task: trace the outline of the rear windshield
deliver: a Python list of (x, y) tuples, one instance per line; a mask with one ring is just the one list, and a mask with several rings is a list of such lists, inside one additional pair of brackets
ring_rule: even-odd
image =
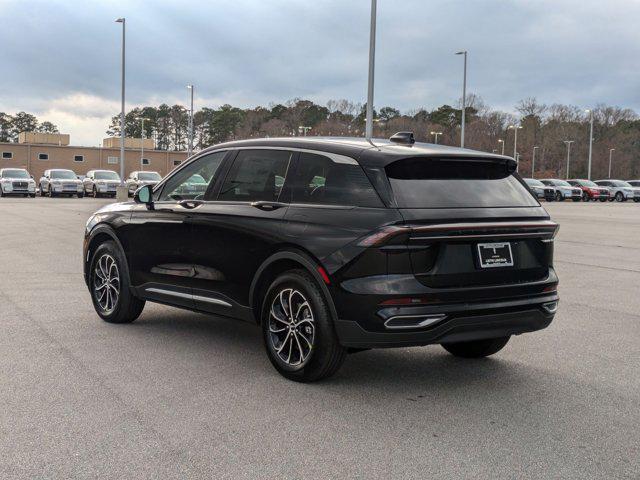
[(396, 161), (386, 167), (386, 172), (399, 208), (457, 208), (518, 207), (537, 206), (538, 204), (529, 191), (513, 174), (509, 172), (505, 163), (501, 162), (477, 160), (439, 159), (412, 158)]

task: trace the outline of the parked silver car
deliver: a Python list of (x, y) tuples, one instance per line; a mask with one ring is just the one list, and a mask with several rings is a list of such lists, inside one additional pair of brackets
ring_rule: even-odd
[(83, 181), (84, 191), (87, 195), (90, 195), (96, 198), (100, 196), (110, 196), (115, 197), (117, 189), (121, 182), (119, 174), (114, 171), (108, 170), (90, 170), (86, 175)]
[(610, 200), (613, 201), (623, 202), (631, 199), (632, 201), (634, 198), (634, 190), (632, 186), (628, 183), (624, 181), (608, 179), (609, 180), (598, 180), (594, 182), (599, 186), (608, 187), (610, 194)]
[(0, 169), (0, 197), (4, 197), (8, 195), (14, 195), (29, 196), (33, 198), (36, 196), (36, 183), (32, 176), (25, 169), (11, 168), (6, 168), (4, 169)]
[(131, 197), (138, 188), (146, 185), (150, 185), (155, 186), (162, 179), (161, 175), (157, 172), (153, 171), (135, 171), (130, 174), (128, 179), (126, 180), (126, 184), (128, 188), (128, 192)]
[(556, 191), (554, 187), (546, 185), (536, 179), (528, 178), (523, 178), (523, 179), (530, 189), (536, 196), (539, 199), (544, 199), (548, 201), (554, 201), (556, 197)]
[(554, 187), (556, 191), (556, 201), (563, 201), (566, 199), (570, 199), (577, 202), (582, 200), (582, 190), (569, 184), (567, 181), (558, 179), (542, 179), (540, 180), (543, 184)]
[(72, 170), (64, 169), (51, 169), (45, 171), (39, 182), (41, 196), (49, 195), (51, 197), (62, 195), (72, 196), (75, 195), (79, 198), (84, 197), (82, 182), (78, 179), (76, 175)]
[(634, 202), (640, 202), (640, 180), (630, 180), (626, 182), (631, 185), (634, 190)]

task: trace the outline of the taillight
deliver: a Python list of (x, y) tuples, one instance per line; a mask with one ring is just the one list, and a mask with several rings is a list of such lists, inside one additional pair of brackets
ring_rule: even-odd
[(365, 247), (369, 247), (381, 245), (383, 244), (393, 237), (403, 232), (408, 232), (410, 228), (403, 226), (386, 226), (370, 234), (363, 238), (358, 242), (358, 246)]

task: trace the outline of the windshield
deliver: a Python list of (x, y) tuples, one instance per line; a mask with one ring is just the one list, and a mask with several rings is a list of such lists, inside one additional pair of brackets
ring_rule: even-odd
[(557, 186), (569, 187), (571, 186), (568, 182), (561, 180), (552, 180), (552, 183)]
[(598, 187), (598, 185), (592, 181), (588, 180), (581, 180), (577, 182), (582, 186), (591, 187)]
[(628, 183), (624, 181), (616, 180), (614, 180), (613, 179), (612, 184), (619, 187), (630, 187), (632, 186)]
[(76, 175), (73, 171), (69, 170), (52, 170), (51, 173), (51, 178), (54, 179), (77, 179)]
[(525, 179), (525, 181), (529, 186), (544, 187), (544, 184), (538, 180), (532, 179)]
[(101, 172), (95, 172), (95, 176), (94, 174), (96, 180), (120, 180), (120, 178), (118, 174), (114, 172), (108, 171), (105, 171)]
[(26, 170), (18, 169), (11, 169), (9, 170), (4, 170), (2, 173), (2, 178), (8, 178), (25, 179), (29, 179), (30, 177), (27, 171)]
[(156, 172), (139, 172), (138, 175), (139, 180), (148, 181), (159, 181), (161, 180), (161, 176)]
[(526, 207), (539, 205), (524, 185), (511, 173), (503, 162), (476, 160), (410, 158), (394, 162), (385, 169), (399, 208), (470, 208), (503, 207)]

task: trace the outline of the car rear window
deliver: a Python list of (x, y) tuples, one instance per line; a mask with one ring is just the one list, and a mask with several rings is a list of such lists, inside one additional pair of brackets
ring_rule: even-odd
[(507, 164), (499, 161), (476, 159), (472, 160), (460, 159), (418, 158), (399, 160), (388, 165), (385, 169), (397, 203), (400, 208), (457, 208), (518, 207), (537, 206), (538, 204), (529, 191), (514, 175)]

